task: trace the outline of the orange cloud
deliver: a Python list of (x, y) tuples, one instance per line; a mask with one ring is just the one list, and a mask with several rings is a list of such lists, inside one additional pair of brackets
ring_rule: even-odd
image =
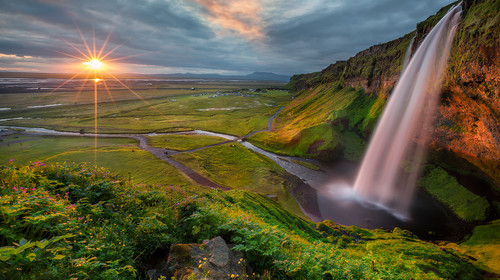
[(259, 14), (260, 10), (259, 1), (251, 0), (192, 0), (203, 6), (210, 14), (209, 19), (215, 23), (226, 29), (234, 30), (241, 35), (250, 39), (260, 39), (264, 37), (265, 33), (262, 26), (263, 21)]

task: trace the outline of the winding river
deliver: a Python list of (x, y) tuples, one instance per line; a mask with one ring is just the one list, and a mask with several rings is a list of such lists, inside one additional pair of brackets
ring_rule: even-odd
[[(0, 126), (0, 128), (24, 130), (23, 134), (58, 136), (67, 136), (104, 137), (115, 137), (136, 139), (139, 143), (139, 148), (149, 152), (164, 161), (172, 165), (178, 169), (199, 184), (211, 188), (226, 190), (232, 189), (215, 183), (179, 162), (167, 156), (179, 153), (186, 153), (198, 151), (203, 149), (237, 141), (246, 147), (271, 159), (286, 170), (289, 173), (300, 178), (309, 184), (314, 184), (323, 174), (320, 172), (314, 171), (299, 164), (292, 162), (292, 160), (303, 160), (303, 159), (281, 156), (265, 151), (243, 140), (257, 133), (272, 130), (273, 121), (282, 109), (282, 106), (277, 112), (270, 117), (267, 124), (267, 129), (255, 131), (241, 137), (225, 134), (200, 130), (196, 130), (185, 132), (159, 133), (135, 134), (104, 134), (80, 133), (59, 131), (42, 128), (7, 126)], [(148, 142), (146, 137), (151, 136), (172, 135), (173, 134), (205, 135), (217, 137), (228, 140), (219, 143), (185, 151), (171, 150), (149, 146)]]
[[(218, 184), (168, 156), (178, 153), (188, 153), (215, 146), (237, 141), (247, 148), (267, 157), (275, 162), (289, 173), (288, 179), (293, 185), (287, 189), (299, 204), (303, 213), (316, 222), (328, 219), (341, 224), (370, 228), (384, 227), (390, 230), (396, 226), (407, 229), (426, 239), (453, 239), (457, 237), (449, 236), (450, 232), (464, 232), (463, 227), (467, 226), (453, 218), (449, 212), (423, 193), (419, 193), (411, 209), (412, 220), (408, 221), (401, 221), (385, 211), (378, 209), (368, 208), (355, 199), (349, 198), (349, 193), (339, 193), (331, 194), (329, 186), (333, 184), (344, 186), (352, 185), (352, 181), (357, 169), (357, 164), (345, 162), (338, 162), (328, 166), (315, 160), (278, 155), (259, 148), (245, 140), (249, 137), (259, 132), (272, 130), (273, 119), (282, 111), (282, 107), (268, 119), (267, 129), (252, 132), (242, 137), (207, 131), (197, 130), (183, 132), (136, 134), (99, 134), (67, 132), (38, 128), (7, 126), (0, 126), (0, 128), (24, 130), (23, 134), (38, 136), (42, 135), (57, 136), (114, 137), (136, 139), (139, 143), (139, 148), (149, 152), (162, 160), (175, 167), (199, 184), (213, 189), (230, 190), (231, 188)], [(147, 136), (173, 135), (171, 134), (205, 135), (218, 137), (226, 140), (219, 143), (185, 151), (171, 150), (149, 146)], [(320, 170), (312, 170), (298, 163), (302, 162), (308, 162), (320, 167)]]

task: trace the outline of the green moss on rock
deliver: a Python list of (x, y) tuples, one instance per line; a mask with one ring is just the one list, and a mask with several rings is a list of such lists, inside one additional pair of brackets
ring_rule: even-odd
[(484, 198), (474, 194), (458, 183), (456, 179), (441, 168), (433, 165), (427, 165), (425, 174), (418, 184), (422, 187), (434, 197), (446, 205), (461, 219), (468, 222), (475, 221), (483, 221), (486, 219), (490, 206), (487, 200)]

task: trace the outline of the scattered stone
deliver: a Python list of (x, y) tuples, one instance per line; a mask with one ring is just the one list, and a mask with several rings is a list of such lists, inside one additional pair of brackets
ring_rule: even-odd
[(178, 280), (183, 280), (193, 276), (196, 279), (229, 279), (234, 278), (238, 279), (247, 278), (251, 278), (251, 269), (245, 260), (242, 252), (231, 249), (234, 245), (228, 245), (222, 237), (218, 236), (210, 240), (204, 240), (202, 244), (177, 244), (171, 246), (167, 260), (162, 262), (154, 269), (148, 270), (147, 273), (150, 280), (155, 280), (162, 276), (166, 276), (167, 280), (173, 277)]

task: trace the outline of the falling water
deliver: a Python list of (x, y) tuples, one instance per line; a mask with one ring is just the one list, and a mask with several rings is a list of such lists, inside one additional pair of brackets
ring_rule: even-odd
[(424, 147), (430, 133), (431, 127), (439, 97), (441, 83), (451, 45), (461, 14), (461, 5), (450, 8), (448, 12), (436, 25), (427, 36), (415, 53), (403, 73), (391, 96), (378, 124), (365, 155), (354, 185), (354, 191), (361, 200), (369, 205), (376, 205), (389, 210), (396, 215), (403, 218), (408, 217), (408, 211), (413, 195), (420, 168), (419, 162), (424, 154)]
[(401, 74), (403, 74), (406, 69), (407, 66), (410, 61), (411, 56), (411, 52), (415, 38), (417, 37), (415, 35), (411, 40), (406, 52), (404, 59), (403, 64), (401, 71)]

